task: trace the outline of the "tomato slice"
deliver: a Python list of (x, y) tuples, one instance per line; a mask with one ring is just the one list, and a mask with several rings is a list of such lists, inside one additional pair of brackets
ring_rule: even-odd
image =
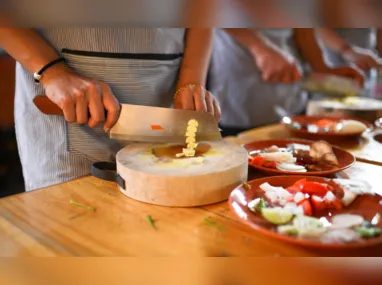
[(311, 198), (311, 203), (314, 210), (315, 211), (319, 211), (323, 210), (328, 207), (327, 206), (322, 198), (318, 196), (314, 195)]
[(304, 185), (307, 181), (305, 178), (303, 179), (301, 179), (294, 183), (293, 186), (298, 187), (300, 189), (302, 189)]
[(285, 189), (292, 194), (294, 194), (302, 191), (301, 190), (299, 187), (295, 186), (291, 186)]
[(276, 166), (276, 162), (272, 161), (265, 161), (263, 164), (264, 167), (276, 169), (277, 168)]
[(252, 161), (252, 165), (259, 166), (263, 166), (263, 165), (265, 161), (265, 159), (261, 156), (255, 156)]
[(300, 190), (304, 193), (311, 194), (309, 195), (325, 196), (328, 191), (328, 188), (324, 185), (320, 183), (316, 182), (305, 182), (303, 185), (302, 190)]
[(312, 216), (313, 212), (312, 206), (309, 200), (310, 199), (305, 199), (303, 200), (297, 204), (300, 205), (303, 207), (304, 213), (307, 216)]
[(337, 198), (333, 201), (324, 200), (323, 198), (315, 195), (313, 195), (311, 199), (311, 202), (314, 210), (317, 211), (323, 210), (326, 209), (332, 209), (341, 210), (343, 207), (341, 200)]
[(342, 201), (340, 199), (336, 198), (336, 200), (330, 202), (330, 203), (331, 208), (338, 209), (336, 210), (341, 210), (343, 207)]
[(294, 196), (292, 195), (285, 198), (286, 203), (287, 202), (294, 202)]
[(316, 120), (315, 125), (322, 128), (324, 127), (328, 127), (332, 126), (335, 122), (336, 121), (326, 119), (322, 119), (317, 121)]

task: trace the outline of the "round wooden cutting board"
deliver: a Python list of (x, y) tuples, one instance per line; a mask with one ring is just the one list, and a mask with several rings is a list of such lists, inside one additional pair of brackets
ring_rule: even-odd
[(243, 147), (231, 142), (224, 141), (200, 142), (194, 158), (178, 158), (174, 155), (182, 152), (183, 145), (134, 143), (121, 150), (116, 157), (118, 174), (125, 182), (125, 189), (120, 187), (121, 192), (132, 199), (152, 204), (176, 207), (190, 207), (215, 203), (227, 200), (232, 190), (243, 182), (247, 181), (248, 169), (248, 153)]

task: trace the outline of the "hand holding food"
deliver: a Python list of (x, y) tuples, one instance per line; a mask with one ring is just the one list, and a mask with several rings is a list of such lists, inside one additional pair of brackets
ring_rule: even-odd
[(364, 85), (365, 79), (365, 74), (357, 68), (355, 67), (336, 67), (338, 68), (333, 68), (327, 69), (324, 73), (326, 74), (333, 75), (350, 78), (351, 79), (357, 82), (360, 88), (361, 86), (361, 89)]
[[(118, 101), (107, 84), (78, 75), (68, 67), (64, 65), (55, 65), (46, 71), (41, 81), (45, 89), (47, 97), (62, 109), (67, 122), (76, 122), (79, 124), (87, 124), (91, 127), (95, 127), (105, 121), (104, 128), (106, 130), (112, 128), (117, 121), (119, 116), (120, 106)], [(105, 119), (105, 108), (108, 113)]]
[(206, 90), (201, 86), (188, 85), (180, 88), (177, 92), (174, 97), (174, 106), (176, 109), (193, 110), (205, 112), (209, 112), (214, 115), (215, 118), (218, 122), (220, 119), (221, 111), (219, 103), (215, 97), (210, 92)]

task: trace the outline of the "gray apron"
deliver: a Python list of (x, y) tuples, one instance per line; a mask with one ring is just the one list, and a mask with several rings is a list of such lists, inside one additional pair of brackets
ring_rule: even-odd
[[(260, 71), (256, 65), (254, 60), (250, 53), (223, 30), (217, 29), (215, 33), (215, 39), (213, 52), (209, 75), (209, 81), (208, 86), (210, 90), (218, 99), (222, 109), (221, 125), (224, 127), (237, 128), (250, 128), (276, 122), (280, 119), (280, 115), (276, 110), (276, 106), (280, 107), (285, 111), (291, 114), (296, 114), (302, 112), (305, 107), (307, 99), (307, 94), (301, 92), (299, 87), (295, 84), (281, 84), (267, 83), (262, 80)], [(264, 29), (263, 32), (276, 45), (296, 55), (292, 41), (293, 29)]]
[[(88, 77), (104, 81), (109, 84), (114, 94), (121, 103), (167, 107), (172, 106), (184, 45), (185, 29), (139, 28), (55, 28), (38, 31), (68, 60), (68, 65), (81, 74)], [(19, 152), (23, 168), (26, 190), (28, 191), (63, 182), (83, 176), (89, 175), (92, 162), (100, 161), (112, 161), (116, 153), (108, 149), (107, 145), (96, 140), (85, 131), (83, 126), (75, 124), (67, 124), (62, 116), (43, 115), (34, 105), (32, 101), (35, 95), (44, 95), (43, 87), (34, 83), (32, 75), (18, 63), (16, 73), (15, 121)], [(98, 127), (97, 131), (102, 134), (102, 127)]]

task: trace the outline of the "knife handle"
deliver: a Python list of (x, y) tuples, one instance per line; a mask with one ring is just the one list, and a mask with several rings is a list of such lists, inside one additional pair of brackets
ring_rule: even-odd
[(39, 95), (34, 98), (33, 101), (36, 107), (43, 113), (49, 115), (63, 115), (63, 110), (57, 105), (53, 102), (46, 96)]
[[(42, 95), (37, 95), (33, 100), (34, 103), (37, 108), (43, 113), (47, 115), (64, 115), (63, 110), (57, 105), (53, 102), (46, 96)], [(105, 117), (107, 117), (107, 111), (105, 108)], [(90, 112), (88, 112), (88, 117), (91, 117)]]

